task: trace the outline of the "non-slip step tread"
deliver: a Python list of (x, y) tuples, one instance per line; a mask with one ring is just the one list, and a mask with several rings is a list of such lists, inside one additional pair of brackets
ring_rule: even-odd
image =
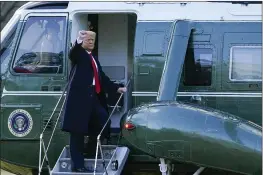
[[(71, 158), (61, 158), (58, 160), (64, 161), (71, 160)], [(95, 161), (95, 159), (86, 159), (85, 157), (84, 161)], [(103, 159), (98, 159), (96, 160), (99, 161), (103, 161)], [(106, 161), (110, 161), (110, 159), (104, 159)]]
[[(104, 159), (110, 159), (114, 153), (114, 151), (116, 151), (117, 146), (115, 145), (102, 145), (102, 150)], [(65, 146), (60, 156), (60, 158), (70, 158), (70, 152), (69, 145), (68, 145), (66, 146)], [(95, 159), (95, 154), (91, 156), (90, 153), (86, 152), (84, 152), (84, 157), (88, 159)], [(98, 159), (101, 159), (100, 150), (98, 154)]]
[[(91, 172), (86, 173), (85, 171), (85, 173), (79, 172), (55, 172), (51, 174), (54, 175), (93, 175), (94, 173), (93, 172), (89, 173)], [(94, 174), (97, 175), (103, 175), (104, 173), (105, 172), (101, 173), (96, 173)]]

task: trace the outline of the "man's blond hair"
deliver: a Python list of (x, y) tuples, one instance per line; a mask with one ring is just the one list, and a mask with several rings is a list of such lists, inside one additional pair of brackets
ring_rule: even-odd
[(92, 31), (86, 31), (86, 36), (89, 36), (93, 39), (97, 38), (96, 37), (96, 33)]

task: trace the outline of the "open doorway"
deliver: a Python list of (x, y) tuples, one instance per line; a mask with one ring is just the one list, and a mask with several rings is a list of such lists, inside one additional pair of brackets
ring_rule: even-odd
[[(88, 29), (97, 33), (95, 48), (93, 54), (98, 57), (101, 64), (102, 68), (106, 75), (108, 75), (111, 80), (126, 85), (130, 79), (132, 75), (133, 69), (134, 47), (134, 43), (137, 20), (136, 14), (120, 13), (102, 13), (104, 14), (76, 13), (73, 18), (72, 24), (71, 43), (74, 43), (78, 35), (78, 30), (88, 30)], [(120, 126), (120, 120), (122, 116), (125, 112), (131, 108), (132, 104), (132, 80), (127, 87), (127, 91), (122, 98), (112, 117), (111, 127), (113, 132), (119, 132)], [(119, 98), (120, 94), (116, 93), (116, 94), (112, 96), (108, 94), (108, 101), (110, 113), (113, 109), (115, 105)]]

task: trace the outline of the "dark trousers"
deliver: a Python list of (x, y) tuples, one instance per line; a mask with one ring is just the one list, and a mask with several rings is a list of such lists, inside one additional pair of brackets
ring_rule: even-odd
[[(84, 135), (75, 133), (70, 133), (70, 152), (73, 165), (73, 167), (78, 168), (83, 168), (84, 166), (84, 154), (83, 156), (84, 148)], [(92, 98), (94, 98), (93, 109), (92, 113), (92, 117), (98, 117), (102, 119), (98, 121), (104, 121), (106, 122), (108, 115), (108, 114), (106, 111), (99, 102), (99, 101), (96, 95)], [(95, 156), (96, 148), (96, 143), (97, 139), (96, 136), (91, 136), (93, 137), (89, 137), (88, 146), (88, 150), (91, 154), (91, 156), (93, 152)], [(89, 125), (92, 127), (97, 127), (93, 125), (97, 122), (93, 123), (91, 118), (91, 121)], [(103, 123), (96, 123), (102, 126), (105, 124)]]

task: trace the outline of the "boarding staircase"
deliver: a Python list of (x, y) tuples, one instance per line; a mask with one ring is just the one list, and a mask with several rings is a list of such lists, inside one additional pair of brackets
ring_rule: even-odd
[[(113, 145), (102, 145), (100, 139), (101, 134), (106, 126), (115, 110), (118, 109), (118, 105), (123, 94), (121, 94), (108, 119), (97, 138), (96, 155), (94, 159), (84, 158), (84, 166), (90, 171), (84, 173), (72, 172), (71, 168), (72, 164), (71, 159), (69, 148), (69, 145), (66, 145), (63, 149), (53, 169), (50, 168), (47, 153), (49, 147), (52, 139), (65, 102), (65, 98), (62, 105), (61, 110), (57, 118), (55, 126), (53, 130), (47, 147), (45, 145), (43, 138), (43, 134), (46, 129), (48, 124), (52, 118), (55, 112), (58, 105), (65, 93), (69, 85), (72, 80), (73, 75), (70, 80), (67, 84), (54, 109), (49, 119), (40, 136), (40, 141), (39, 164), (39, 175), (41, 174), (42, 168), (45, 161), (50, 175), (120, 175), (122, 172), (127, 159), (129, 154), (129, 148), (123, 146)], [(42, 159), (42, 148), (44, 152), (44, 156)], [(130, 81), (129, 79), (126, 86), (127, 87)], [(76, 70), (76, 66), (74, 70)]]
[(96, 175), (120, 175), (123, 169), (129, 153), (129, 149), (126, 147), (122, 147), (114, 145), (101, 145), (103, 156), (99, 156), (98, 159), (84, 159), (84, 166), (91, 172), (85, 173), (77, 173), (71, 172), (71, 160), (69, 150), (69, 146), (65, 146), (53, 169), (50, 174), (53, 175), (71, 175), (75, 174)]

